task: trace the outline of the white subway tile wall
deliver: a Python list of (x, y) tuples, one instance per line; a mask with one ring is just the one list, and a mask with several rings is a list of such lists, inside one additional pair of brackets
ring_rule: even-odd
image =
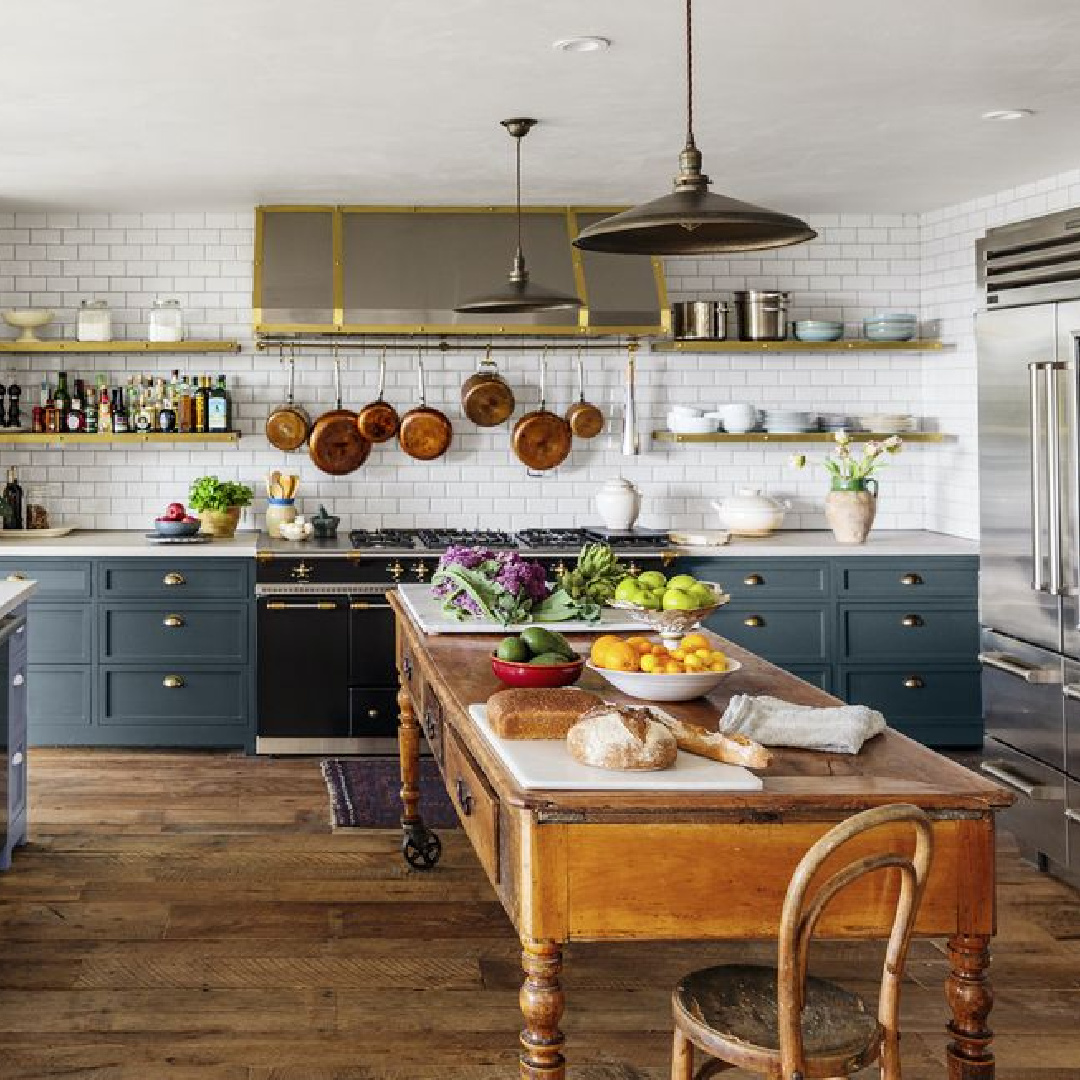
[[(427, 356), (428, 401), (448, 412), (456, 428), (453, 448), (442, 460), (424, 464), (405, 457), (393, 443), (377, 447), (361, 471), (336, 479), (317, 472), (304, 454), (273, 451), (262, 434), (266, 413), (285, 396), (286, 375), (276, 354), (256, 353), (251, 328), (252, 213), (0, 213), (0, 307), (51, 307), (58, 316), (44, 336), (73, 337), (75, 312), (84, 297), (108, 300), (117, 338), (143, 338), (153, 298), (166, 295), (182, 301), (188, 337), (238, 338), (243, 352), (224, 356), (3, 356), (0, 381), (21, 383), (27, 407), (37, 400), (39, 382), (66, 368), (70, 377), (144, 370), (226, 373), (242, 438), (236, 446), (2, 448), (0, 462), (18, 465), (26, 486), (39, 488), (55, 519), (96, 528), (141, 528), (172, 499), (185, 499), (191, 478), (207, 473), (247, 481), (259, 494), (248, 524), (260, 522), (265, 501), (263, 477), (273, 467), (300, 473), (300, 509), (311, 514), (323, 502), (351, 526), (461, 525), (515, 528), (538, 524), (567, 525), (596, 521), (593, 494), (606, 477), (623, 474), (643, 490), (642, 525), (687, 528), (714, 525), (712, 503), (742, 486), (761, 487), (793, 504), (784, 527), (823, 528), (822, 500), (828, 484), (822, 468), (798, 472), (788, 465), (793, 446), (653, 444), (650, 437), (674, 402), (714, 407), (735, 401), (829, 413), (909, 412), (958, 437), (957, 443), (909, 447), (883, 472), (878, 528), (934, 528), (969, 536), (977, 534), (974, 361), (969, 315), (975, 305), (973, 243), (986, 224), (1052, 209), (1063, 198), (1080, 203), (1080, 173), (1069, 181), (929, 214), (840, 214), (810, 219), (821, 235), (811, 244), (741, 257), (670, 260), (667, 278), (672, 299), (726, 296), (741, 288), (781, 288), (793, 293), (792, 317), (842, 318), (848, 337), (858, 334), (862, 318), (877, 311), (910, 311), (940, 322), (943, 337), (960, 345), (949, 353), (662, 354), (643, 349), (637, 366), (642, 455), (626, 459), (619, 452), (625, 354), (586, 347), (586, 395), (610, 417), (606, 431), (593, 442), (579, 442), (565, 465), (543, 477), (530, 476), (511, 454), (509, 426), (492, 431), (476, 430), (462, 416), (458, 389), (482, 351)], [(297, 397), (314, 415), (334, 404), (330, 351), (297, 359)], [(357, 408), (376, 394), (378, 348), (342, 351), (345, 403)], [(523, 354), (497, 355), (518, 395), (518, 416), (537, 402), (539, 345)], [(410, 354), (390, 353), (387, 396), (403, 411), (417, 400), (415, 366)], [(572, 354), (562, 352), (552, 357), (548, 404), (564, 410), (576, 395)], [(807, 447), (817, 459), (828, 447)]]

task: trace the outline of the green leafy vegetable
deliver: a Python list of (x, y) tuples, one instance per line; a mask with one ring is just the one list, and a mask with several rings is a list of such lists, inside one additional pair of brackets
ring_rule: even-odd
[(189, 507), (197, 511), (225, 511), (232, 507), (245, 507), (251, 503), (254, 495), (253, 490), (245, 484), (229, 481), (221, 481), (215, 476), (204, 476), (193, 481), (188, 500)]

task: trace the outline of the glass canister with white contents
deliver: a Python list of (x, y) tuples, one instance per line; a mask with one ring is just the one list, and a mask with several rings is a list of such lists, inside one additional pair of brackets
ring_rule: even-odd
[(152, 342), (178, 342), (183, 340), (183, 315), (180, 301), (176, 299), (160, 299), (154, 299), (148, 322), (148, 340)]
[(83, 300), (78, 311), (76, 327), (76, 337), (78, 341), (87, 342), (106, 342), (112, 340), (111, 312), (106, 301), (100, 300)]

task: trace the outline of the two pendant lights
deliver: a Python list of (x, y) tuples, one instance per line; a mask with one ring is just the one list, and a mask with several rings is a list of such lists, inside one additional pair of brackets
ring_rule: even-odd
[[(686, 139), (673, 192), (602, 220), (582, 230), (573, 243), (583, 250), (623, 254), (658, 255), (694, 255), (757, 250), (786, 246), (811, 240), (818, 234), (800, 219), (708, 191), (711, 179), (702, 172), (702, 156), (696, 145), (693, 130), (692, 43), (692, 0), (685, 0), (685, 27), (687, 122)], [(490, 294), (462, 303), (455, 310), (462, 313), (519, 313), (581, 307), (580, 298), (531, 283), (523, 254), (521, 200), (521, 141), (537, 121), (518, 117), (501, 122), (516, 142), (516, 196), (517, 246), (508, 283)]]

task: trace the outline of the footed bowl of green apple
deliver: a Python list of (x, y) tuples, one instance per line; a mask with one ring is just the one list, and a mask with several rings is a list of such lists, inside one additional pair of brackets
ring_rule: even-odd
[(675, 649), (680, 639), (695, 628), (713, 612), (731, 600), (718, 583), (698, 580), (687, 574), (676, 575), (668, 579), (659, 571), (646, 571), (636, 576), (627, 576), (618, 583), (611, 606), (629, 613), (631, 617), (654, 628), (669, 649)]

